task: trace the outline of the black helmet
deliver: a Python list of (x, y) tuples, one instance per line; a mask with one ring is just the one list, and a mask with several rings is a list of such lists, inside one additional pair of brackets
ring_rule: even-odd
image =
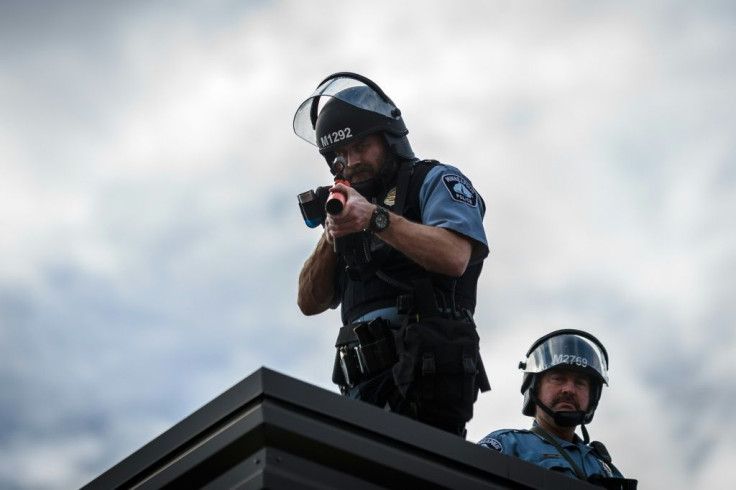
[[(603, 345), (592, 335), (583, 331), (571, 329), (564, 329), (555, 331), (540, 338), (531, 347), (526, 354), (527, 358), (518, 365), (524, 372), (521, 390), (524, 396), (523, 415), (534, 416), (534, 404), (553, 415), (557, 424), (571, 426), (590, 423), (600, 398), (603, 384), (608, 384), (608, 354)], [(552, 368), (562, 368), (580, 370), (590, 377), (590, 403), (586, 412), (552, 412), (537, 399), (537, 387), (539, 375)]]
[(300, 105), (294, 117), (293, 126), (295, 133), (304, 140), (318, 147), (320, 152), (330, 165), (335, 157), (334, 149), (349, 142), (377, 132), (382, 132), (388, 144), (399, 158), (413, 159), (414, 155), (407, 138), (408, 131), (401, 116), (401, 112), (384, 92), (373, 82), (367, 78), (357, 74), (341, 71), (330, 76), (321, 82), (315, 92)]

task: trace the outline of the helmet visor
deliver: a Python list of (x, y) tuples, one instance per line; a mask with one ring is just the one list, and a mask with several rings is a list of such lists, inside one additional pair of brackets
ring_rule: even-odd
[(314, 146), (318, 146), (315, 130), (315, 124), (318, 116), (327, 101), (332, 97), (339, 99), (360, 109), (372, 112), (388, 118), (393, 119), (396, 108), (393, 104), (385, 100), (371, 88), (361, 81), (353, 78), (340, 76), (328, 80), (321, 84), (312, 95), (303, 102), (297, 110), (293, 122), (294, 132), (301, 138)]
[(608, 384), (608, 378), (606, 360), (605, 356), (598, 345), (589, 339), (578, 335), (566, 334), (549, 338), (533, 350), (527, 358), (524, 371), (530, 373), (539, 373), (552, 368), (568, 368), (595, 371), (603, 383)]

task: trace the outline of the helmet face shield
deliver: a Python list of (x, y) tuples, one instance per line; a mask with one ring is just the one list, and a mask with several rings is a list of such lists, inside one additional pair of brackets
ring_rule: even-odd
[(294, 132), (301, 138), (325, 152), (341, 145), (374, 132), (383, 131), (398, 136), (403, 136), (409, 133), (400, 116), (400, 112), (392, 102), (378, 87), (364, 82), (361, 77), (351, 74), (336, 74), (324, 81), (311, 96), (304, 101), (297, 110), (293, 122)]
[(525, 373), (540, 373), (552, 368), (564, 368), (577, 369), (594, 374), (599, 382), (608, 384), (607, 362), (606, 355), (599, 345), (588, 338), (574, 333), (569, 333), (548, 338), (535, 347), (528, 355), (524, 369)]
[(359, 80), (345, 76), (340, 76), (329, 79), (319, 86), (309, 99), (320, 96), (329, 96), (337, 98), (362, 109), (378, 113), (386, 117), (393, 117), (392, 113), (396, 108), (393, 104), (388, 101), (383, 99), (376, 91), (365, 83)]

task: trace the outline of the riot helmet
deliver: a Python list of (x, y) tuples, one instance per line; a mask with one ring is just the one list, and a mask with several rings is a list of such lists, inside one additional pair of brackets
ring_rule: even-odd
[[(557, 425), (569, 427), (591, 423), (601, 395), (603, 384), (608, 384), (608, 355), (604, 346), (593, 335), (580, 330), (564, 329), (552, 332), (538, 339), (527, 352), (525, 361), (520, 362), (519, 367), (524, 373), (521, 389), (524, 398), (522, 414), (534, 417), (536, 405), (553, 417)], [(541, 374), (553, 368), (560, 368), (578, 370), (588, 375), (590, 382), (590, 390), (589, 405), (585, 411), (562, 411), (554, 412), (538, 400), (537, 395), (538, 384)]]
[(382, 133), (390, 149), (398, 158), (414, 159), (414, 154), (406, 136), (408, 132), (400, 111), (389, 97), (372, 80), (354, 73), (341, 72), (331, 75), (321, 82), (314, 93), (302, 103), (296, 112), (293, 122), (294, 131), (300, 138), (317, 147), (329, 165), (334, 161), (336, 148), (373, 133)]

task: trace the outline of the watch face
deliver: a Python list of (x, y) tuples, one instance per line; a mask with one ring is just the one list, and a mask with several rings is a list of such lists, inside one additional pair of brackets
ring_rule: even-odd
[(372, 231), (377, 232), (383, 231), (389, 224), (389, 217), (388, 213), (385, 209), (378, 207), (374, 212), (372, 216), (371, 225)]
[(382, 213), (376, 216), (376, 227), (380, 229), (384, 229), (388, 224), (388, 220), (386, 215)]

